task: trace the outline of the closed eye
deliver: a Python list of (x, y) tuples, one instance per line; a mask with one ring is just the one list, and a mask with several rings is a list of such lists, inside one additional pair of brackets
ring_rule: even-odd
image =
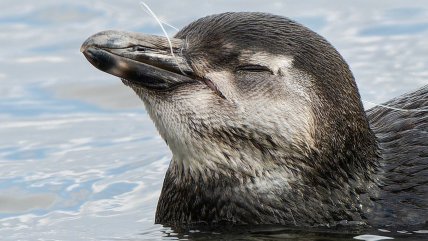
[(268, 68), (268, 67), (260, 65), (241, 65), (243, 66), (239, 66), (234, 70), (237, 72), (243, 71), (252, 72), (270, 72), (268, 73), (273, 74), (273, 71)]

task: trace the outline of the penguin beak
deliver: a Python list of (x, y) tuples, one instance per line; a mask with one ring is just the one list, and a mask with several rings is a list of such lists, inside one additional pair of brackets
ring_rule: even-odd
[(129, 81), (133, 83), (149, 89), (160, 90), (167, 90), (179, 85), (187, 83), (196, 82), (196, 80), (192, 78), (193, 72), (182, 53), (186, 42), (180, 39), (171, 38), (171, 45), (174, 56), (172, 55), (170, 46), (166, 38), (158, 36), (120, 31), (102, 31), (88, 38), (82, 45), (80, 50), (91, 64), (100, 70)]

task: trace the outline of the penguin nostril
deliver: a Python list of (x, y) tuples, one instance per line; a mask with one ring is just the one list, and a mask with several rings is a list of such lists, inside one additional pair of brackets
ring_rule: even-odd
[(145, 47), (138, 45), (132, 47), (132, 51), (137, 52), (137, 51), (140, 52), (146, 52), (148, 49)]

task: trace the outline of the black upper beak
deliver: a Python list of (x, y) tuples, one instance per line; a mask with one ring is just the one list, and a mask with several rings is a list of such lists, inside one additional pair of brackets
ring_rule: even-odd
[(88, 38), (81, 46), (81, 51), (92, 65), (103, 71), (147, 88), (160, 90), (164, 89), (168, 89), (181, 84), (194, 82), (197, 81), (189, 76), (193, 76), (193, 71), (183, 54), (185, 44), (183, 40), (179, 39), (171, 38), (171, 43), (174, 56), (171, 53), (170, 46), (166, 38), (157, 36), (119, 31), (103, 31)]

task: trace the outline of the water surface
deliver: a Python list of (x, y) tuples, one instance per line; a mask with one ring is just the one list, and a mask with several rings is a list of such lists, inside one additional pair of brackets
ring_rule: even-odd
[[(367, 240), (381, 236), (406, 240), (421, 240), (428, 237), (421, 228), (402, 230), (354, 230), (350, 232), (331, 230), (306, 230), (272, 227), (256, 232), (243, 227), (222, 232), (193, 230), (182, 233), (154, 224), (154, 213), (162, 182), (171, 154), (158, 134), (137, 97), (116, 78), (96, 70), (87, 62), (79, 51), (80, 45), (90, 34), (107, 29), (117, 29), (155, 34), (161, 34), (161, 30), (153, 19), (140, 8), (139, 1), (59, 1), (1, 0), (0, 5), (0, 42), (1, 48), (0, 63), (0, 240), (101, 240), (212, 239), (238, 239), (265, 240), (278, 239), (301, 240), (347, 240), (355, 237)], [(284, 15), (299, 21), (327, 38), (341, 52), (352, 68), (364, 100), (379, 103), (428, 83), (428, 6), (425, 1), (314, 1), (212, 1), (146, 1), (160, 18), (180, 28), (191, 21), (208, 14), (229, 11), (261, 11)], [(171, 36), (176, 31), (169, 28)]]

